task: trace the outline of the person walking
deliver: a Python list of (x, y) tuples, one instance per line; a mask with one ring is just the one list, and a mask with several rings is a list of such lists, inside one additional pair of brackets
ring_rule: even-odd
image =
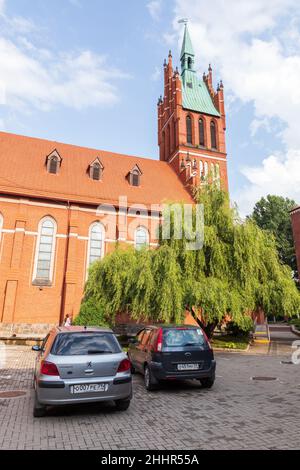
[(67, 327), (71, 326), (72, 325), (72, 321), (70, 315), (67, 314), (64, 321), (64, 326)]

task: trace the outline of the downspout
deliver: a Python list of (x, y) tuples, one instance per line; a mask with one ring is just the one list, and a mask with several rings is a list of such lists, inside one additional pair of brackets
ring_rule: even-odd
[(70, 238), (69, 234), (70, 228), (71, 214), (71, 210), (70, 201), (68, 201), (67, 204), (68, 213), (67, 230), (67, 234), (65, 251), (64, 264), (63, 277), (61, 295), (60, 317), (60, 325), (63, 325), (64, 319), (64, 313), (66, 294), (66, 276), (68, 259), (69, 251), (69, 246)]

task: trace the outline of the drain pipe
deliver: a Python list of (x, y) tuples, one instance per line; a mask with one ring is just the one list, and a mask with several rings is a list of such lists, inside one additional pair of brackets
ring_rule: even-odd
[(66, 294), (66, 276), (68, 259), (69, 251), (69, 246), (70, 238), (69, 233), (70, 229), (71, 213), (71, 209), (70, 202), (68, 199), (67, 204), (68, 215), (67, 228), (67, 234), (65, 250), (64, 264), (63, 273), (62, 287), (61, 294), (60, 318), (60, 326), (62, 326), (64, 321), (64, 313)]

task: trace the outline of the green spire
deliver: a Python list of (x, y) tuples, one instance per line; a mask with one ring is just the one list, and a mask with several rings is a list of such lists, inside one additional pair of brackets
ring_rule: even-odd
[(220, 115), (214, 104), (213, 100), (204, 81), (198, 77), (194, 67), (195, 55), (187, 24), (187, 19), (178, 21), (185, 24), (185, 28), (181, 56), (181, 73), (183, 108), (189, 110), (210, 115), (219, 117)]
[(181, 54), (181, 60), (183, 59), (184, 55), (192, 56), (194, 57), (195, 56), (193, 47), (189, 32), (187, 24), (185, 24), (185, 27), (184, 36)]

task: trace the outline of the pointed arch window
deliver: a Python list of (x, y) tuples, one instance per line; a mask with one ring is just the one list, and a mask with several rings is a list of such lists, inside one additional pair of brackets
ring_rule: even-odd
[(55, 220), (50, 217), (46, 217), (42, 219), (39, 225), (35, 257), (33, 279), (33, 284), (38, 285), (43, 285), (47, 286), (52, 284), (53, 276), (55, 253), (55, 247), (57, 227)]
[(62, 159), (57, 151), (55, 150), (48, 156), (46, 160), (47, 170), (49, 174), (55, 175), (59, 173), (59, 171), (62, 161)]
[(176, 120), (174, 120), (173, 123), (173, 150), (175, 150), (177, 143), (177, 129)]
[(201, 117), (199, 120), (199, 145), (201, 146), (205, 146), (205, 134), (204, 121)]
[(211, 121), (210, 129), (211, 131), (211, 145), (212, 149), (217, 149), (217, 142), (216, 129), (216, 125), (214, 121)]
[(187, 138), (187, 142), (188, 144), (192, 144), (193, 142), (192, 125), (192, 120), (191, 116), (187, 116), (186, 121)]
[(204, 175), (204, 168), (203, 161), (200, 160), (199, 166), (200, 172), (200, 179), (202, 179)]
[(221, 187), (221, 179), (220, 170), (220, 166), (217, 162), (217, 164), (215, 164), (215, 178), (218, 189), (219, 188)]
[(203, 174), (204, 178), (207, 178), (208, 174), (208, 163), (206, 162), (204, 162), (204, 172)]
[(102, 175), (104, 168), (102, 164), (98, 158), (90, 165), (89, 170), (89, 175), (92, 180), (99, 181), (102, 179)]
[(89, 232), (88, 255), (88, 268), (96, 261), (100, 260), (104, 257), (104, 253), (105, 233), (104, 226), (100, 222), (96, 222), (91, 225)]
[(149, 247), (149, 234), (148, 230), (144, 227), (138, 227), (135, 232), (135, 249), (138, 251), (140, 251), (145, 248)]

